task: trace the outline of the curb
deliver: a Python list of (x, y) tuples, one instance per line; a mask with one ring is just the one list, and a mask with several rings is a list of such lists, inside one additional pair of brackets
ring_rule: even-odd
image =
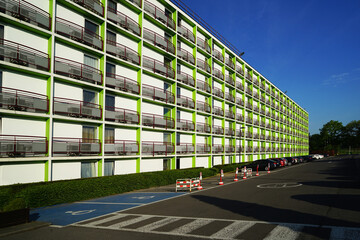
[(33, 230), (44, 227), (50, 226), (50, 223), (46, 222), (35, 221), (31, 222), (13, 226), (0, 229), (0, 238), (3, 237), (27, 231)]

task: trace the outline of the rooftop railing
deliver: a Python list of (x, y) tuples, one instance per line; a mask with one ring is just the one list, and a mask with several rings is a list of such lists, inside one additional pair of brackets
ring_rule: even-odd
[(74, 2), (95, 13), (101, 16), (104, 16), (104, 8), (102, 3), (98, 0), (71, 0)]
[(197, 101), (196, 104), (197, 110), (209, 113), (211, 113), (211, 108), (209, 104), (205, 102), (199, 101)]
[(142, 84), (142, 90), (143, 96), (152, 98), (154, 100), (159, 100), (168, 103), (175, 103), (175, 99), (174, 94), (170, 91), (159, 88), (149, 85)]
[(218, 97), (223, 98), (224, 98), (224, 93), (222, 89), (215, 87), (213, 87), (213, 94)]
[(235, 69), (235, 65), (232, 60), (231, 58), (226, 57), (225, 60), (225, 64), (229, 67), (233, 69)]
[(106, 76), (106, 86), (109, 87), (121, 90), (122, 91), (129, 92), (137, 94), (141, 93), (140, 92), (140, 84), (135, 81), (126, 77), (110, 73), (107, 73)]
[(105, 140), (104, 145), (104, 151), (105, 155), (135, 155), (139, 153), (139, 144), (137, 141), (121, 140)]
[(201, 48), (210, 54), (211, 52), (211, 50), (209, 44), (207, 43), (208, 42), (198, 37), (197, 40), (197, 46), (201, 47)]
[(178, 33), (179, 33), (186, 38), (192, 42), (195, 43), (195, 37), (193, 33), (194, 32), (192, 32), (185, 27), (180, 25), (180, 27), (179, 25), (177, 29)]
[(27, 157), (32, 156), (45, 155), (48, 151), (48, 142), (46, 137), (29, 136), (21, 135), (6, 135), (0, 134), (0, 157)]
[(185, 96), (179, 95), (177, 95), (177, 105), (179, 105), (185, 107), (194, 109), (195, 107), (195, 101), (191, 98)]
[(221, 52), (215, 49), (214, 48), (212, 55), (213, 53), (213, 56), (217, 59), (222, 62), (224, 62), (224, 57)]
[(99, 139), (76, 138), (75, 138), (53, 137), (52, 144), (52, 150), (53, 154), (57, 155), (58, 154), (70, 156), (87, 155), (97, 155), (101, 153), (101, 143)]
[(55, 31), (59, 34), (76, 41), (92, 47), (96, 49), (102, 50), (103, 48), (103, 41), (101, 37), (97, 34), (77, 24), (67, 20), (57, 17), (56, 16), (55, 23)]
[(35, 112), (43, 112), (47, 113), (49, 109), (49, 101), (48, 96), (28, 91), (21, 90), (17, 89), (4, 87), (0, 87), (0, 108), (20, 111)]
[(182, 59), (192, 64), (195, 64), (195, 59), (193, 55), (189, 52), (179, 47), (177, 49), (177, 56)]
[(147, 68), (151, 70), (155, 73), (157, 73), (169, 78), (175, 78), (175, 73), (174, 69), (170, 66), (165, 64), (166, 63), (161, 62), (150, 57), (144, 56), (143, 57), (143, 67)]
[(175, 127), (175, 123), (173, 118), (161, 115), (152, 114), (148, 113), (143, 113), (142, 116), (142, 124), (145, 126), (156, 127), (168, 129), (172, 129)]
[(183, 83), (189, 85), (193, 87), (195, 86), (195, 81), (194, 77), (186, 73), (179, 71), (177, 73), (177, 80), (178, 80)]
[(196, 151), (195, 150), (194, 144), (190, 143), (181, 143), (176, 145), (176, 152), (179, 154), (192, 154)]
[(134, 20), (130, 18), (124, 14), (112, 8), (108, 7), (107, 15), (107, 19), (108, 19), (116, 24), (129, 31), (139, 36), (141, 36), (141, 28), (139, 24)]
[(197, 132), (206, 133), (211, 133), (211, 126), (209, 124), (205, 123), (196, 123), (196, 130)]
[(26, 1), (22, 0), (2, 0), (0, 4), (0, 12), (2, 12), (6, 14), (19, 19), (23, 21), (28, 22), (36, 26), (50, 30), (51, 28), (51, 19), (50, 14), (45, 11)]
[(106, 51), (111, 54), (124, 60), (135, 64), (140, 65), (140, 55), (135, 51), (123, 45), (113, 41), (107, 40)]
[(93, 67), (77, 62), (71, 60), (58, 57), (55, 57), (55, 61), (54, 72), (57, 74), (83, 81), (101, 85), (103, 80), (103, 76), (101, 71)]
[(50, 67), (50, 60), (49, 55), (43, 52), (37, 50), (33, 48), (11, 41), (0, 38), (0, 61), (2, 60), (8, 62), (41, 70), (45, 71), (49, 71)]
[(218, 69), (214, 68), (213, 71), (213, 75), (218, 78), (222, 80), (224, 80), (224, 74)]
[(142, 154), (147, 155), (153, 155), (151, 156), (160, 155), (165, 155), (165, 156), (169, 155), (174, 154), (175, 148), (173, 143), (167, 142), (161, 142), (147, 141), (143, 141), (142, 144)]
[(126, 109), (108, 106), (106, 106), (105, 109), (105, 119), (106, 121), (110, 121), (122, 123), (133, 124), (139, 124), (140, 120), (139, 113), (135, 111)]
[(58, 97), (54, 97), (54, 101), (53, 103), (54, 107), (53, 110), (54, 114), (64, 115), (72, 117), (83, 117), (97, 119), (101, 119), (102, 115), (102, 109), (100, 105), (98, 104), (91, 103), (73, 99), (62, 98)]
[(209, 144), (196, 144), (196, 153), (199, 154), (206, 154), (211, 152), (211, 148)]
[(145, 28), (143, 28), (143, 38), (147, 40), (154, 44), (154, 46), (157, 46), (161, 48), (170, 53), (175, 54), (175, 47), (173, 43), (164, 37), (153, 31), (149, 29)]
[(213, 106), (213, 114), (220, 116), (223, 116), (224, 115), (224, 111), (221, 107), (215, 106)]
[(154, 18), (158, 20), (164, 24), (168, 27), (174, 30), (175, 30), (175, 22), (173, 19), (166, 15), (166, 13), (162, 10), (153, 4), (146, 0), (144, 0), (144, 10), (154, 17)]
[(177, 119), (177, 129), (185, 131), (193, 131), (195, 130), (195, 126), (194, 122), (190, 121), (191, 120)]
[(197, 59), (197, 67), (198, 67), (203, 70), (209, 73), (211, 73), (211, 69), (209, 64), (206, 62), (198, 58)]

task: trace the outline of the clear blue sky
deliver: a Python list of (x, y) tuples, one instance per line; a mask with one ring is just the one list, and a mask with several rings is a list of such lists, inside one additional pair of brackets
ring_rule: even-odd
[(237, 48), (246, 53), (242, 58), (284, 92), (285, 92), (309, 113), (309, 130), (311, 134), (318, 133), (320, 128), (330, 120), (339, 120), (345, 125), (352, 120), (360, 120), (360, 0), (306, 0), (302, 1), (284, 0), (181, 0)]

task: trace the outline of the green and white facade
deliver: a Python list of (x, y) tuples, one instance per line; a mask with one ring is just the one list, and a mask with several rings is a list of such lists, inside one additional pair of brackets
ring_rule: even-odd
[(0, 185), (112, 175), (195, 167), (210, 167), (214, 165), (248, 161), (271, 157), (292, 156), (308, 154), (308, 113), (223, 43), (171, 2), (163, 0), (26, 0), (1, 0), (0, 6)]

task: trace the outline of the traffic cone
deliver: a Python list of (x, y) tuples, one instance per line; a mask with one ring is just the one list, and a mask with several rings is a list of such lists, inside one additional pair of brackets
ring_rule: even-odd
[(267, 173), (270, 173), (270, 163), (268, 163), (268, 169)]
[(219, 185), (224, 185), (223, 180), (222, 182), (223, 171), (221, 168), (220, 178)]
[(244, 168), (244, 174), (243, 179), (247, 179), (246, 174), (246, 165)]
[(201, 190), (204, 188), (201, 186), (202, 175), (202, 172), (200, 172), (199, 183), (198, 188), (196, 189)]
[(256, 176), (259, 176), (259, 171), (258, 173), (259, 165), (257, 165), (257, 169)]
[(238, 176), (237, 178), (238, 170), (238, 166), (236, 169), (234, 181), (238, 181)]

